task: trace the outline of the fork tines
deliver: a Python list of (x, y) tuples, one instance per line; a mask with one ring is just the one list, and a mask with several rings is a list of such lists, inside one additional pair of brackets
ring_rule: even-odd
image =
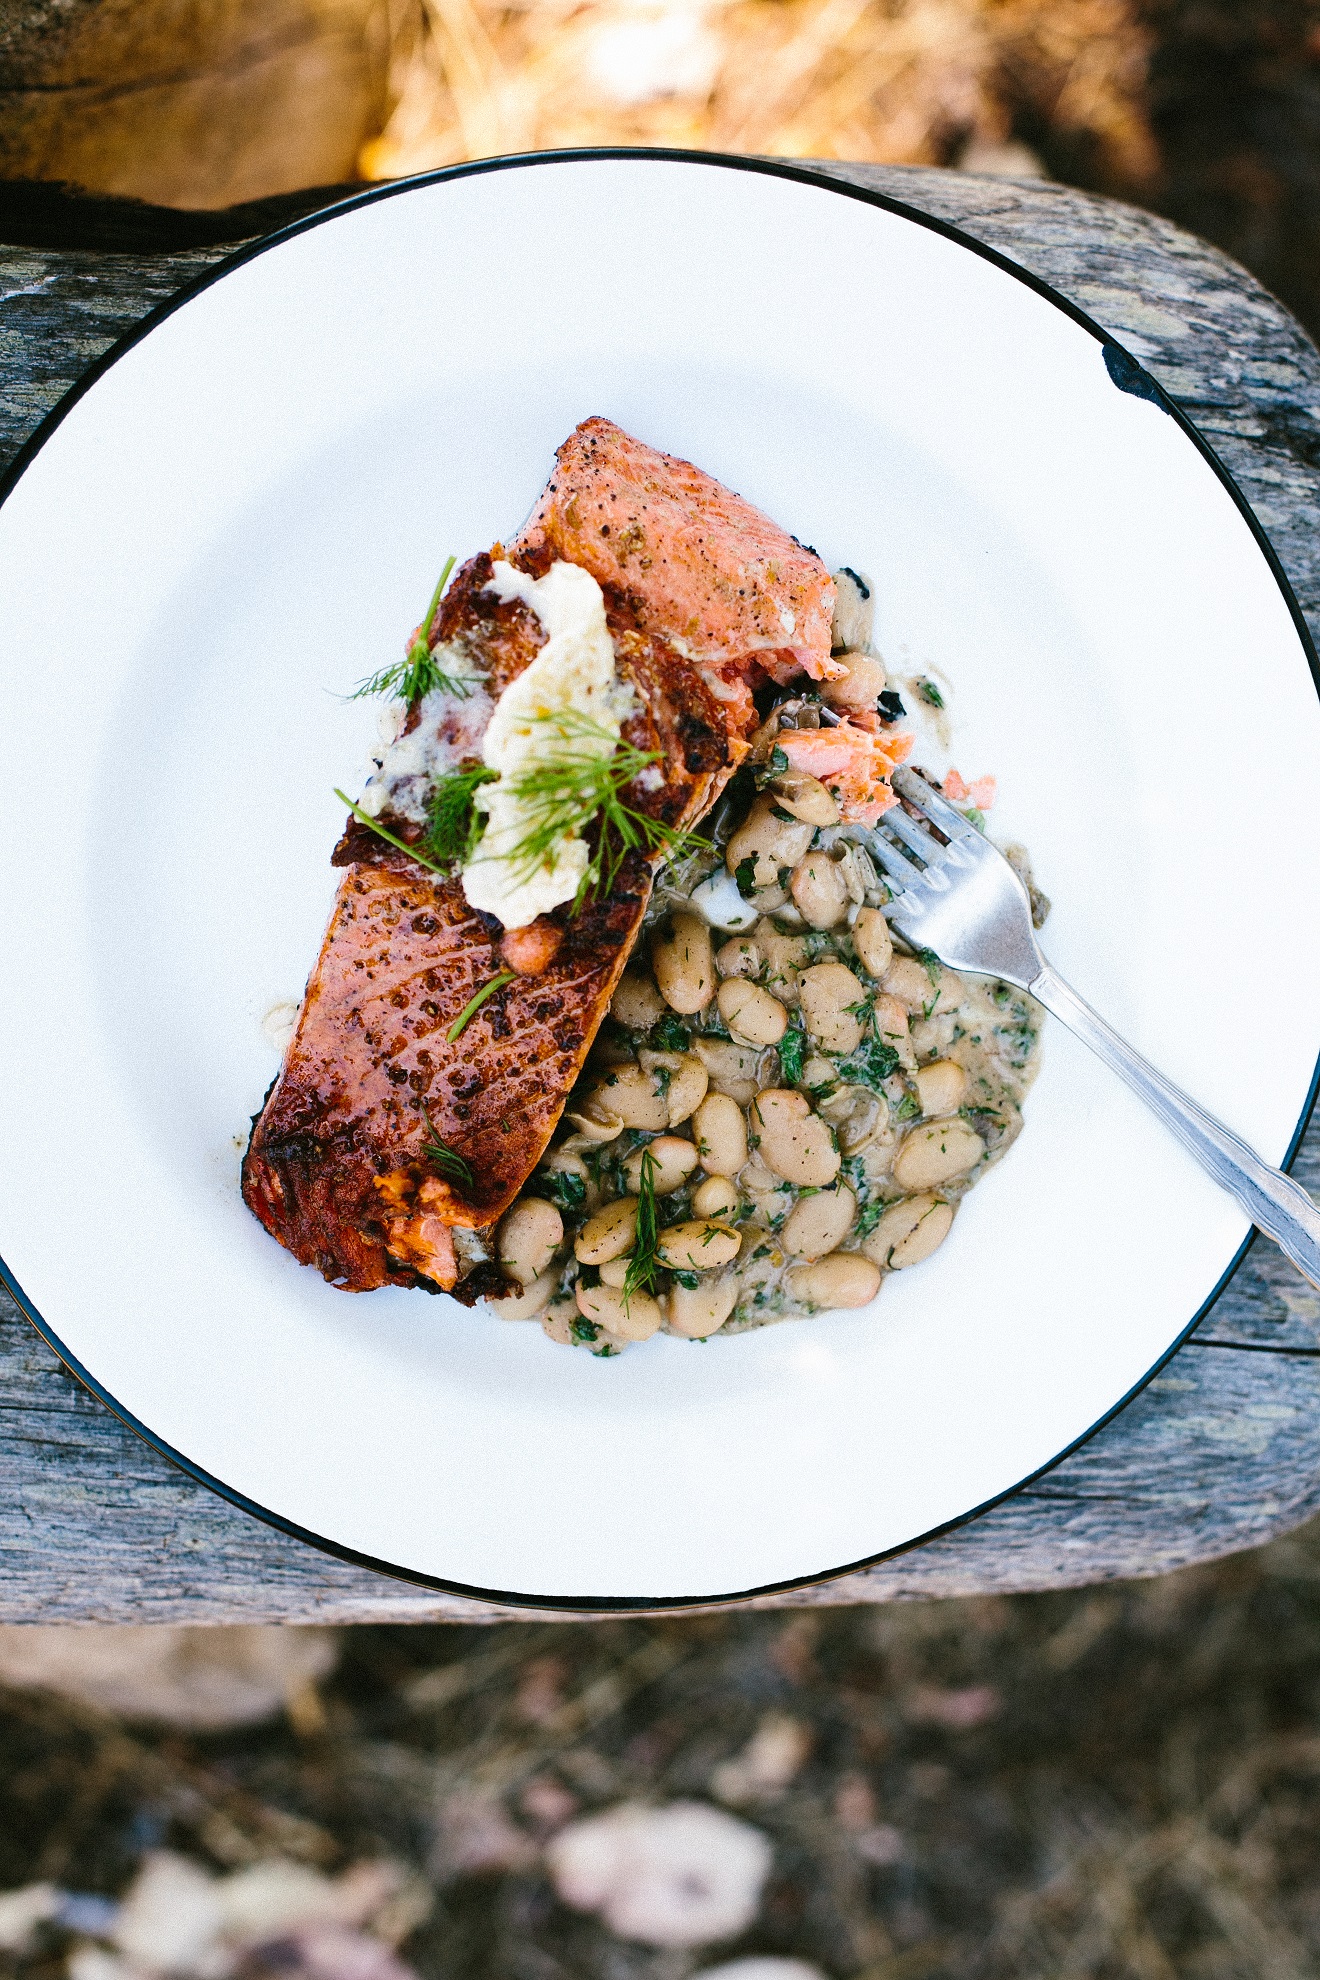
[[(960, 863), (953, 849), (957, 841), (975, 836), (975, 830), (918, 772), (903, 767), (893, 773), (893, 786), (900, 799), (923, 815), (920, 823), (900, 804), (885, 812), (871, 836), (871, 848), (888, 875), (907, 889), (931, 875), (952, 853), (953, 863)], [(922, 864), (916, 865), (908, 854), (915, 854)]]

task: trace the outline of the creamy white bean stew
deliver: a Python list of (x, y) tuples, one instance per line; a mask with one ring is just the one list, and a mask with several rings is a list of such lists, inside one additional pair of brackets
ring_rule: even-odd
[[(511, 1284), (510, 1297), (489, 1302), (501, 1318), (538, 1320), (551, 1339), (607, 1357), (657, 1332), (703, 1340), (817, 1312), (869, 1305), (889, 1273), (918, 1266), (947, 1238), (962, 1198), (1010, 1146), (1022, 1126), (1021, 1104), (1037, 1068), (1040, 1012), (1026, 995), (997, 981), (962, 977), (895, 941), (882, 909), (890, 896), (856, 829), (839, 823), (829, 793), (812, 778), (784, 771), (773, 739), (779, 724), (812, 726), (809, 701), (778, 707), (710, 826), (711, 845), (662, 877), (643, 935), (550, 1152), (496, 1232), (496, 1255)], [(740, 932), (716, 929), (692, 904), (693, 894), (721, 919), (745, 918)], [(1031, 885), (1023, 852), (1008, 850)], [(1038, 920), (1049, 905), (1031, 888)]]

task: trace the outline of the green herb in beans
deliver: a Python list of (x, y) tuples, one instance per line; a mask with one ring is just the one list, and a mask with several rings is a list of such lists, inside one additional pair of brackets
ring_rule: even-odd
[(658, 1221), (654, 1180), (657, 1165), (648, 1148), (641, 1157), (639, 1181), (635, 1245), (628, 1264), (622, 1291), (625, 1311), (634, 1294), (654, 1292), (658, 1267)]
[(749, 855), (739, 862), (734, 875), (736, 885), (742, 898), (751, 900), (756, 890), (755, 872), (756, 862), (754, 857)]
[(848, 1060), (845, 1068), (850, 1080), (879, 1091), (902, 1063), (896, 1048), (873, 1036), (866, 1040)]
[(690, 1041), (689, 1032), (674, 1013), (666, 1013), (652, 1026), (649, 1036), (653, 1049), (676, 1052), (687, 1051)]
[(807, 1043), (805, 1031), (796, 1028), (786, 1031), (778, 1046), (782, 1079), (789, 1084), (796, 1084), (801, 1080)]
[(558, 1207), (571, 1215), (580, 1213), (585, 1208), (586, 1194), (586, 1182), (582, 1177), (570, 1171), (555, 1171), (539, 1178), (539, 1188), (546, 1197)]

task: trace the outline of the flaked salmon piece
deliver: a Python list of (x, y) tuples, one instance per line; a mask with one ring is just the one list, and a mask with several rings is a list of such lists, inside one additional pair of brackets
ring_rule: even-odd
[(907, 731), (866, 726), (847, 718), (834, 727), (797, 731), (781, 730), (775, 739), (793, 769), (815, 776), (836, 797), (843, 821), (872, 825), (898, 801), (888, 782), (894, 768), (904, 761), (913, 747), (913, 738)]
[(703, 666), (739, 684), (758, 671), (781, 683), (805, 673), (815, 681), (840, 676), (848, 671), (830, 658), (834, 583), (820, 558), (745, 500), (692, 464), (647, 446), (604, 417), (584, 420), (557, 451), (558, 468), (516, 541), (525, 550), (543, 547), (589, 571), (601, 584), (624, 585), (639, 602), (641, 619)]
[[(272, 1236), (333, 1283), (354, 1291), (398, 1283), (473, 1298), (499, 1281), (496, 1267), (473, 1263), (463, 1232), (488, 1230), (514, 1199), (545, 1152), (641, 927), (656, 861), (630, 852), (607, 899), (556, 909), (526, 929), (510, 930), (469, 906), (460, 880), (433, 873), (353, 819), (333, 855), (347, 869), (282, 1069), (255, 1121), (243, 1169), (244, 1198)], [(509, 548), (472, 558), (445, 593), (429, 640), (466, 663), (481, 686), (412, 705), (403, 728), (418, 766), (376, 821), (408, 845), (423, 838), (427, 779), (479, 757), (482, 731), (497, 698), (544, 645), (545, 632), (527, 605), (490, 589), (496, 556), (539, 578), (557, 557), (583, 565), (601, 584), (619, 677), (635, 689), (622, 740), (658, 760), (623, 792), (629, 805), (679, 830), (703, 816), (745, 754), (758, 721), (750, 689), (766, 678), (828, 664), (833, 583), (820, 560), (699, 470), (643, 447), (606, 421), (587, 421), (560, 451), (561, 466), (528, 526)], [(591, 486), (608, 500), (600, 470), (609, 454), (623, 508), (645, 496), (625, 557), (589, 558), (557, 496), (596, 454)], [(453, 1039), (448, 1035), (476, 993), (504, 979)], [(426, 1154), (438, 1144), (460, 1160), (457, 1169)]]

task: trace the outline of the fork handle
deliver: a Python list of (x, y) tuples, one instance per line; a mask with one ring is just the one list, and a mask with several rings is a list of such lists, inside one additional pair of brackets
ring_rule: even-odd
[(1219, 1184), (1235, 1197), (1255, 1225), (1272, 1238), (1308, 1281), (1320, 1290), (1320, 1211), (1296, 1181), (1268, 1165), (1224, 1125), (1200, 1108), (1118, 1035), (1048, 962), (1029, 987), (1030, 994), (1088, 1045), (1147, 1104)]

